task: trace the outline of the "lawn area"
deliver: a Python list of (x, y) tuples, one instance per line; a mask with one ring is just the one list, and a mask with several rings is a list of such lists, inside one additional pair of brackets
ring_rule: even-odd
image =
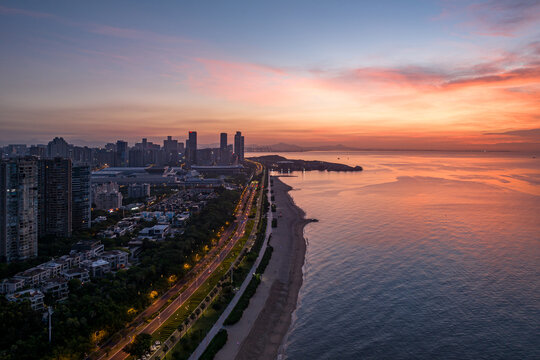
[(223, 295), (218, 296), (204, 312), (202, 316), (196, 321), (184, 336), (170, 352), (166, 356), (164, 359), (170, 360), (187, 359), (197, 347), (207, 333), (212, 327), (233, 297), (230, 287), (228, 287)]

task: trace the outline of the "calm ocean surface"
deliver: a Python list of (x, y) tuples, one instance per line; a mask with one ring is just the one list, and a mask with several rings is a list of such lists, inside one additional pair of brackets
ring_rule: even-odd
[(305, 233), (308, 243), (303, 285), (285, 350), (286, 359), (540, 359), (540, 159), (525, 154), (385, 152), (309, 152), (281, 154), (286, 157), (337, 162), (364, 166), (363, 173), (298, 172), (283, 180), (295, 189), (291, 194), (298, 205), (306, 211), (308, 217), (321, 220), (306, 226)]

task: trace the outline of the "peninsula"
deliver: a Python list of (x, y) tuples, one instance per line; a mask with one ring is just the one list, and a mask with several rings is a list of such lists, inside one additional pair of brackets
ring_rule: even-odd
[(360, 166), (353, 167), (343, 164), (320, 161), (313, 161), (289, 159), (278, 155), (263, 155), (265, 156), (251, 157), (250, 159), (261, 163), (266, 166), (270, 170), (274, 170), (282, 172), (291, 171), (349, 171), (361, 171), (364, 169)]

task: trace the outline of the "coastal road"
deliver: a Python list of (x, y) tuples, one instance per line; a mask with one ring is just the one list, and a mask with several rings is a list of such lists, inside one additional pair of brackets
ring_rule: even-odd
[[(206, 349), (210, 342), (223, 327), (225, 321), (239, 301), (245, 290), (251, 281), (252, 277), (260, 263), (267, 247), (269, 238), (272, 231), (271, 224), (273, 216), (272, 212), (268, 210), (267, 217), (267, 224), (265, 238), (260, 251), (256, 260), (242, 284), (240, 288), (236, 293), (234, 297), (220, 316), (219, 318), (189, 358), (188, 360), (197, 360)], [(268, 183), (268, 192), (267, 197), (270, 204), (271, 198), (271, 185), (269, 180)]]
[[(235, 222), (221, 235), (219, 244), (216, 248), (219, 253), (213, 254), (193, 269), (196, 277), (185, 290), (181, 292), (177, 298), (155, 318), (149, 324), (144, 320), (131, 327), (129, 332), (122, 334), (122, 340), (117, 343), (108, 353), (113, 355), (103, 355), (98, 359), (106, 359), (121, 360), (127, 358), (128, 354), (122, 350), (137, 334), (144, 333), (153, 334), (171, 316), (181, 307), (184, 303), (211, 275), (218, 268), (239, 239), (243, 236), (254, 197), (256, 192), (257, 184), (253, 182), (246, 188), (243, 194), (236, 213), (237, 217)], [(144, 310), (147, 314), (146, 318), (152, 315), (164, 305), (188, 283), (187, 280), (176, 285), (167, 292), (171, 296), (163, 297), (159, 300), (160, 306), (151, 306), (154, 310)], [(219, 247), (224, 243), (224, 247)]]

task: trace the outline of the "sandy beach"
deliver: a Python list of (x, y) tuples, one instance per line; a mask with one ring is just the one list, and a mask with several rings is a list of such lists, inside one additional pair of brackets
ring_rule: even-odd
[(227, 328), (229, 339), (224, 348), (217, 354), (216, 359), (236, 359), (241, 360), (264, 359), (271, 360), (276, 359), (284, 338), (287, 333), (292, 320), (291, 316), (296, 307), (299, 292), (303, 279), (302, 269), (305, 257), (306, 245), (303, 235), (304, 226), (310, 221), (305, 218), (305, 213), (296, 206), (288, 193), (292, 188), (275, 177), (272, 177), (275, 200), (277, 211), (272, 214), (278, 218), (278, 227), (273, 229), (271, 243), (274, 248), (273, 255), (255, 295), (251, 300), (240, 322)]

